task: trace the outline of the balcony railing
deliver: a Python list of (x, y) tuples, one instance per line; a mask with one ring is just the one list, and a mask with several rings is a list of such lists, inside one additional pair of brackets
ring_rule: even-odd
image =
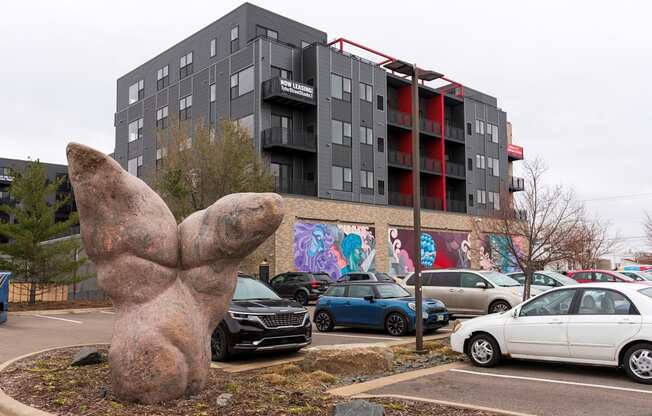
[(524, 179), (519, 177), (512, 177), (510, 178), (509, 187), (509, 191), (511, 192), (515, 192), (524, 191), (525, 189)]
[(445, 137), (452, 140), (461, 142), (465, 142), (464, 130), (461, 128), (452, 126), (447, 124), (445, 127)]
[(263, 82), (262, 85), (262, 96), (263, 100), (275, 102), (281, 104), (298, 107), (308, 106), (312, 106), (316, 105), (316, 93), (313, 86), (290, 80), (287, 80), (280, 77), (275, 77)]
[(276, 176), (274, 184), (274, 191), (278, 193), (302, 195), (311, 196), (316, 196), (317, 194), (316, 182), (297, 179), (287, 178)]
[(421, 196), (421, 207), (425, 209), (436, 210), (442, 210), (443, 208), (441, 200), (437, 198), (433, 197)]
[(413, 204), (413, 199), (411, 194), (405, 194), (397, 192), (389, 192), (388, 201), (390, 205), (401, 206), (411, 207)]
[(455, 176), (463, 178), (465, 177), (465, 166), (462, 164), (451, 162), (446, 162), (446, 174), (450, 176)]
[(439, 136), (441, 135), (441, 129), (440, 124), (432, 120), (427, 119), (422, 117), (421, 119), (420, 117), (420, 131), (425, 133), (432, 134)]
[(441, 174), (442, 168), (441, 161), (424, 157), (421, 157), (420, 164), (420, 169), (428, 173)]
[(411, 128), (412, 119), (411, 114), (392, 109), (388, 109), (388, 123), (400, 126), (406, 128)]
[(388, 152), (388, 164), (405, 168), (412, 169), (412, 155), (408, 153), (390, 149)]
[(466, 204), (464, 200), (453, 199), (447, 198), (447, 211), (453, 212), (466, 213)]
[(310, 133), (294, 131), (290, 129), (279, 127), (274, 127), (263, 130), (262, 135), (262, 146), (264, 149), (277, 148), (282, 148), (298, 150), (308, 152), (316, 152), (316, 136)]

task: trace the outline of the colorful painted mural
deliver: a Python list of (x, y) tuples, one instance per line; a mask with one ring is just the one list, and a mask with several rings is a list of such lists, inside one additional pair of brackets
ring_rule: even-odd
[(314, 223), (298, 222), (294, 224), (294, 263), (297, 271), (318, 272), (326, 272), (335, 280), (347, 272), (364, 271), (375, 271), (375, 264), (376, 244), (374, 227), (359, 225)]
[[(494, 270), (506, 273), (517, 271), (519, 270), (517, 263), (514, 256), (509, 247), (509, 237), (505, 235), (493, 234), (486, 234), (482, 236), (482, 243), (480, 249), (479, 258), (480, 268), (484, 270)], [(519, 252), (525, 249), (525, 240), (521, 238), (513, 238), (514, 245)]]
[[(470, 253), (469, 234), (464, 232), (436, 231), (422, 231), (420, 239), (421, 253), (421, 264), (423, 268), (431, 269), (450, 268), (470, 268)], [(414, 270), (414, 251), (415, 247), (414, 230), (410, 229), (389, 228), (389, 273), (393, 275), (403, 275)]]

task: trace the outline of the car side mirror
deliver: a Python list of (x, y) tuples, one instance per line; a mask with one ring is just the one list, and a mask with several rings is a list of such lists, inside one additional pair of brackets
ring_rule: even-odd
[(370, 296), (365, 296), (364, 299), (365, 300), (369, 302), (373, 302), (374, 300), (374, 296), (372, 295), (368, 295)]
[(486, 289), (487, 288), (487, 284), (484, 282), (477, 282), (475, 285), (476, 288)]

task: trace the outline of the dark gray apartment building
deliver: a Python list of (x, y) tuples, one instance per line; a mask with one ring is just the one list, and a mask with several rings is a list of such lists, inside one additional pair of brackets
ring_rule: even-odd
[(387, 56), (379, 52), (380, 62), (373, 62), (345, 51), (344, 45), (363, 46), (341, 38), (329, 43), (325, 32), (250, 4), (246, 3), (118, 79), (115, 124), (115, 158), (124, 168), (141, 177), (146, 170), (155, 168), (157, 160), (163, 156), (156, 139), (158, 129), (167, 128), (172, 119), (215, 124), (221, 119), (237, 120), (250, 131), (254, 142), (275, 175), (277, 192), (343, 201), (398, 206), (412, 206), (412, 175), (417, 171), (421, 175), (422, 203), (425, 209), (480, 214), (500, 207), (500, 194), (522, 190), (522, 180), (511, 177), (511, 161), (523, 159), (523, 148), (512, 145), (506, 113), (499, 108), (496, 99), (457, 82), (433, 87), (424, 84), (419, 86), (421, 161), (411, 161), (412, 137), (411, 81), (383, 67)]

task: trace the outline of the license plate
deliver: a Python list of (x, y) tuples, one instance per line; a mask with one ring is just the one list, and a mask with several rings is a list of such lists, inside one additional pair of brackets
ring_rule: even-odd
[(437, 317), (437, 321), (443, 321), (445, 318), (445, 316), (443, 315), (438, 315)]

